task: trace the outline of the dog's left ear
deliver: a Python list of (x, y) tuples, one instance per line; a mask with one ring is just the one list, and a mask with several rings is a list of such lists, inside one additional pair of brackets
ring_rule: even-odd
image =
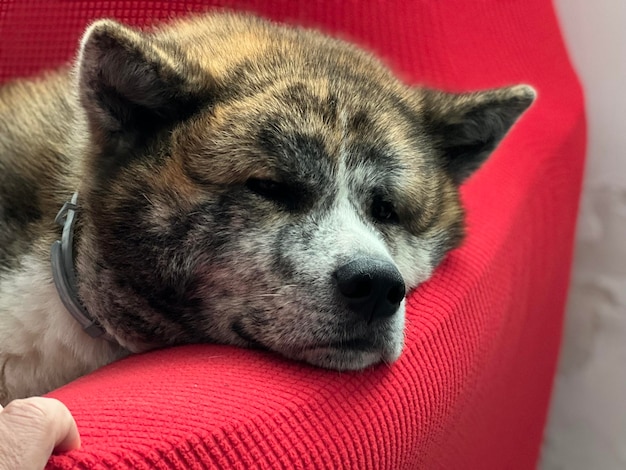
[(532, 103), (537, 95), (531, 86), (521, 85), (510, 87), (472, 93), (454, 94), (429, 90), (422, 90), (422, 110), (426, 131), (434, 142), (436, 149), (440, 154), (444, 168), (458, 185), (479, 168), (521, 115)]

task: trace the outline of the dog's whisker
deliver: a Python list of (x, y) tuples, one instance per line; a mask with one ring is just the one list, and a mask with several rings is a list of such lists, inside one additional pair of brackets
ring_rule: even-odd
[(142, 195), (153, 207), (154, 205), (154, 203), (153, 202), (146, 193), (142, 193)]
[(289, 292), (284, 292), (286, 291), (297, 287), (297, 285), (293, 284), (291, 285), (287, 284), (289, 285), (284, 285), (276, 287), (272, 289), (275, 292), (266, 292), (258, 294), (257, 293), (257, 297), (278, 297), (283, 296), (288, 294), (290, 295), (293, 293)]

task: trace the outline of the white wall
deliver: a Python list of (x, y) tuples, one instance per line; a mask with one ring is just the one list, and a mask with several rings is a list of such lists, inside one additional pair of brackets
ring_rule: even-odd
[(589, 126), (588, 161), (578, 231), (574, 273), (566, 320), (564, 341), (540, 469), (546, 470), (626, 470), (626, 0), (555, 0), (567, 44), (586, 91)]

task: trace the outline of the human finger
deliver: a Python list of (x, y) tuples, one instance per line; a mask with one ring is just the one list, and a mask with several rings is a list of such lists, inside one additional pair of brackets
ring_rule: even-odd
[(12, 468), (43, 468), (53, 451), (65, 451), (80, 448), (80, 439), (76, 424), (67, 407), (56, 399), (37, 397), (32, 397), (25, 399), (11, 401), (6, 407), (0, 411), (0, 453), (2, 464), (0, 470)]

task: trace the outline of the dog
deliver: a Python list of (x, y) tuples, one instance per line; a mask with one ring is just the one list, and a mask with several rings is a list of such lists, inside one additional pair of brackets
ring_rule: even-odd
[(48, 391), (126, 355), (172, 345), (209, 342), (264, 349), (331, 370), (358, 370), (380, 362), (393, 363), (403, 350), (405, 293), (427, 280), (448, 252), (462, 243), (465, 219), (459, 198), (459, 185), (477, 170), (535, 98), (535, 91), (525, 84), (470, 93), (451, 93), (402, 84), (379, 59), (359, 47), (312, 30), (275, 24), (251, 15), (214, 13), (177, 20), (144, 32), (110, 20), (97, 20), (84, 32), (75, 64), (38, 78), (11, 82), (0, 88), (0, 403)]

